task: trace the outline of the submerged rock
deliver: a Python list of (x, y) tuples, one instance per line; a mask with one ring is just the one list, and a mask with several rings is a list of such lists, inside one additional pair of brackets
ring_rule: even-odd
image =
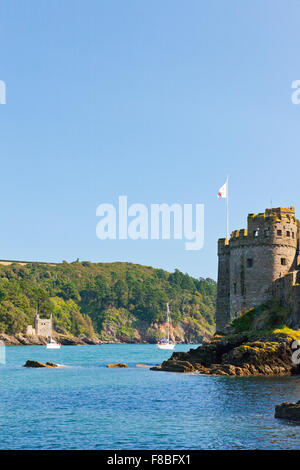
[(106, 367), (111, 368), (128, 368), (128, 365), (123, 363), (113, 363), (111, 364), (107, 364)]
[(144, 364), (136, 364), (136, 367), (150, 367), (148, 365)]
[(275, 408), (275, 418), (290, 419), (288, 420), (299, 421), (300, 423), (300, 400), (296, 403), (290, 403), (286, 402), (278, 405)]
[(31, 360), (27, 360), (24, 366), (24, 367), (33, 368), (55, 368), (59, 366), (53, 363), (47, 362), (45, 364), (40, 362)]
[(168, 360), (163, 362), (161, 366), (156, 366), (149, 368), (152, 370), (164, 371), (177, 372), (191, 372), (196, 371), (194, 367), (190, 362), (186, 361), (178, 360), (174, 359), (172, 360)]

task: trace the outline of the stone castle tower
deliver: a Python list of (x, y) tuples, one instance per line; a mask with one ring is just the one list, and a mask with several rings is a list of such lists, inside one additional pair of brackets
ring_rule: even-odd
[[(278, 285), (276, 289), (276, 282), (281, 279), (285, 279), (290, 272), (295, 274), (288, 278), (289, 287), (298, 285), (296, 273), (298, 266), (299, 238), (299, 222), (295, 217), (295, 208), (285, 208), (266, 209), (264, 213), (248, 215), (248, 228), (234, 231), (229, 240), (223, 238), (218, 240), (218, 290), (217, 294), (216, 329), (220, 332), (224, 332), (227, 325), (245, 309), (262, 304), (278, 293)], [(279, 295), (291, 304), (295, 292), (295, 288), (288, 299), (284, 292)], [(296, 306), (297, 302), (293, 302), (295, 310)], [(284, 284), (284, 289), (288, 288)]]
[(33, 329), (31, 325), (28, 326), (26, 330), (26, 334), (31, 335), (35, 335), (48, 337), (52, 337), (52, 314), (50, 319), (40, 318), (38, 314), (36, 314), (34, 318), (34, 327)]

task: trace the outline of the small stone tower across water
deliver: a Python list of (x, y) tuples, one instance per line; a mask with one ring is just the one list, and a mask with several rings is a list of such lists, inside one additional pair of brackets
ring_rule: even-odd
[(232, 233), (229, 241), (223, 238), (218, 240), (218, 284), (216, 322), (217, 331), (224, 332), (227, 325), (245, 309), (262, 304), (272, 297), (272, 286), (275, 281), (298, 269), (299, 233), (299, 222), (295, 217), (295, 210), (293, 206), (289, 208), (282, 208), (266, 209), (264, 213), (248, 215), (247, 229), (237, 230)]
[(38, 314), (37, 313), (34, 320), (36, 335), (40, 336), (44, 336), (51, 337), (52, 335), (52, 318), (48, 319), (46, 319), (40, 318)]
[(34, 328), (30, 325), (27, 327), (26, 334), (33, 335), (43, 336), (48, 337), (52, 337), (52, 314), (50, 319), (40, 318), (38, 314), (36, 314), (34, 318)]

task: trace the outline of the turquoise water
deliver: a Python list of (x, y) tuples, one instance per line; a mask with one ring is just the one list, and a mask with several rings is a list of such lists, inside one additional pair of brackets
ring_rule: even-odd
[[(274, 406), (284, 401), (295, 401), (300, 399), (300, 377), (277, 378), (253, 377), (249, 378), (217, 377), (151, 371), (147, 368), (135, 368), (136, 363), (158, 364), (170, 356), (170, 352), (156, 349), (154, 345), (103, 345), (99, 346), (65, 346), (57, 351), (48, 351), (43, 347), (6, 347), (7, 364), (0, 366), (0, 449), (300, 449), (300, 426), (274, 419)], [(26, 369), (21, 366), (28, 360), (50, 361), (71, 366), (64, 369)], [(109, 369), (104, 366), (111, 362), (124, 362), (129, 365), (129, 369)], [(176, 345), (176, 351), (191, 349), (186, 345)]]

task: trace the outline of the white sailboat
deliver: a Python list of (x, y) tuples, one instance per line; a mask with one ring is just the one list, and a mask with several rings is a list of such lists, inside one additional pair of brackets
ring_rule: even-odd
[(169, 307), (169, 303), (167, 303), (167, 339), (162, 340), (157, 343), (156, 346), (159, 349), (168, 350), (172, 350), (175, 348), (175, 344), (174, 342), (170, 342), (170, 324), (171, 324)]
[(60, 349), (61, 345), (55, 341), (52, 337), (53, 328), (52, 317), (52, 313), (51, 316), (51, 334), (49, 342), (46, 344), (46, 348), (49, 349)]

